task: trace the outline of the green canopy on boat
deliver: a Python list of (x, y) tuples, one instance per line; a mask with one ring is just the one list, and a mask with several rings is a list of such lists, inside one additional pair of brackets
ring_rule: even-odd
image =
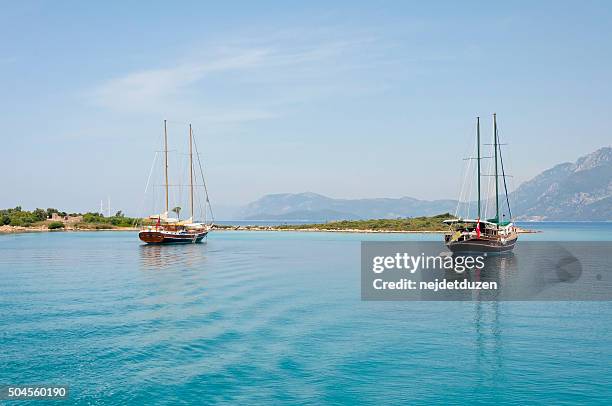
[(493, 219), (488, 219), (487, 221), (498, 225), (501, 226), (506, 226), (510, 224), (512, 222), (510, 221), (501, 221), (501, 222), (496, 218), (491, 218)]

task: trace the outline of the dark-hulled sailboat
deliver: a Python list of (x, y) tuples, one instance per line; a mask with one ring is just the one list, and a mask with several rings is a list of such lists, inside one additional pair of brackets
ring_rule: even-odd
[[(481, 166), (480, 139), (480, 121), (477, 117), (477, 157), (468, 159), (476, 159), (477, 163), (478, 212), (477, 219), (466, 219), (460, 218), (443, 221), (449, 225), (449, 230), (445, 235), (445, 244), (453, 253), (474, 252), (478, 253), (489, 252), (512, 252), (518, 238), (517, 230), (512, 220), (505, 175), (498, 134), (496, 114), (493, 114), (493, 150), (494, 168), (494, 176), (495, 192), (495, 217), (487, 219), (481, 219), (481, 175)], [(510, 219), (508, 222), (500, 218), (499, 189), (499, 177), (503, 179), (505, 198)], [(498, 174), (498, 169), (501, 169), (501, 174)]]
[[(165, 212), (163, 213), (149, 216), (149, 220), (155, 221), (155, 225), (150, 225), (143, 227), (139, 233), (139, 239), (145, 243), (152, 244), (185, 243), (200, 243), (206, 238), (212, 226), (212, 222), (210, 224), (194, 222), (194, 178), (193, 155), (193, 148), (194, 144), (191, 123), (189, 126), (189, 153), (190, 185), (189, 183), (191, 217), (187, 221), (168, 217), (169, 211), (169, 189), (168, 166), (168, 141), (166, 120), (164, 120), (164, 148), (165, 196)], [(206, 197), (205, 202), (209, 205), (209, 200), (201, 164), (200, 165), (202, 180)]]

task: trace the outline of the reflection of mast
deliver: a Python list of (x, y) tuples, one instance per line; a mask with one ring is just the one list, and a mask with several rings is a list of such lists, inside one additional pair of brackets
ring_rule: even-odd
[(168, 178), (168, 152), (167, 133), (167, 129), (166, 120), (164, 120), (164, 142), (165, 164), (165, 201), (166, 215), (169, 211), (169, 197), (168, 189), (169, 185)]
[(502, 342), (500, 318), (500, 304), (497, 300), (493, 302), (494, 319), (493, 322), (493, 332), (494, 348), (494, 352), (495, 360), (497, 364), (498, 372), (502, 367), (502, 361), (503, 357), (502, 352)]
[(480, 365), (481, 361), (484, 357), (484, 351), (485, 347), (484, 342), (484, 335), (482, 331), (482, 302), (477, 298), (475, 305), (475, 309), (474, 324), (476, 336), (476, 353), (478, 365)]
[(190, 198), (191, 218), (193, 223), (194, 215), (194, 203), (193, 180), (193, 164), (192, 141), (192, 127), (190, 123), (189, 126), (189, 146), (190, 168)]
[(502, 298), (501, 291), (506, 281), (508, 272), (516, 271), (516, 257), (512, 254), (508, 256), (490, 256), (485, 259), (485, 266), (481, 268), (475, 268), (474, 281), (495, 281), (500, 285), (500, 291), (494, 296), (482, 295), (480, 290), (475, 296), (474, 323), (476, 350), (476, 360), (481, 373), (492, 373), (494, 377), (498, 375), (502, 369), (503, 356), (502, 315), (502, 306), (499, 302)]
[(484, 302), (477, 299), (474, 309), (474, 326), (476, 335), (475, 339), (476, 347), (476, 360), (479, 369), (484, 368), (480, 371), (481, 375), (486, 371), (487, 374), (492, 373), (496, 377), (502, 368), (503, 352), (503, 342), (501, 325), (500, 320), (500, 305), (497, 300), (490, 302)]

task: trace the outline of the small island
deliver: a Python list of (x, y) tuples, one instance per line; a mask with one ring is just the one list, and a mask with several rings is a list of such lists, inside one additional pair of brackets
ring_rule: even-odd
[(408, 218), (386, 219), (352, 220), (333, 221), (324, 223), (302, 224), (288, 224), (268, 226), (249, 225), (245, 226), (221, 225), (215, 225), (214, 228), (220, 230), (239, 230), (262, 231), (315, 231), (338, 232), (369, 232), (373, 233), (377, 232), (398, 233), (438, 233), (445, 232), (448, 228), (442, 221), (454, 218), (451, 214), (445, 213), (439, 215)]
[[(138, 230), (141, 225), (154, 225), (153, 221), (149, 219), (127, 217), (120, 210), (112, 216), (105, 216), (100, 213), (66, 213), (53, 208), (27, 211), (18, 206), (14, 208), (0, 210), (0, 233), (38, 232), (47, 231), (92, 231), (99, 230), (132, 231)], [(321, 223), (303, 224), (261, 225), (237, 225), (213, 224), (213, 230), (224, 231), (286, 231), (309, 232), (344, 232), (367, 233), (445, 233), (449, 228), (442, 221), (455, 218), (450, 212), (433, 216), (424, 216), (408, 218), (356, 220), (344, 220)], [(518, 233), (536, 232), (519, 228)]]
[[(152, 221), (148, 219), (126, 217), (120, 210), (113, 216), (105, 216), (100, 213), (66, 213), (54, 208), (42, 209), (36, 209), (32, 211), (23, 210), (20, 206), (14, 208), (0, 210), (0, 233), (9, 233), (34, 231), (81, 231), (104, 230), (137, 230), (138, 226)], [(271, 225), (267, 226), (253, 225), (240, 226), (234, 225), (214, 225), (212, 229), (219, 230), (274, 231), (313, 231), (346, 232), (444, 232), (447, 228), (442, 222), (447, 219), (455, 218), (450, 214), (445, 213), (440, 215), (409, 218), (331, 221), (324, 223)]]
[[(301, 224), (263, 225), (221, 225), (215, 224), (212, 229), (219, 230), (252, 231), (275, 231), (330, 232), (379, 233), (444, 233), (448, 231), (448, 225), (443, 223), (444, 220), (453, 219), (456, 217), (448, 213), (431, 216), (424, 216), (408, 218), (386, 219), (346, 220), (334, 221), (323, 223)], [(537, 233), (541, 231), (530, 230), (517, 227), (517, 233)]]

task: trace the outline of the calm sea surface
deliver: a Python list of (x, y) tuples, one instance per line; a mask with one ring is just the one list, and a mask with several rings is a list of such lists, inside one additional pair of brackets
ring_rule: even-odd
[[(612, 302), (361, 302), (360, 297), (360, 240), (440, 239), (439, 235), (243, 232), (211, 233), (207, 244), (157, 247), (140, 245), (135, 232), (36, 233), (0, 236), (0, 384), (69, 384), (71, 402), (83, 404), (280, 403), (394, 404), (439, 402), (445, 404), (510, 403), (515, 404), (612, 403)], [(521, 236), (521, 240), (612, 240), (612, 223), (526, 223), (545, 233)]]

